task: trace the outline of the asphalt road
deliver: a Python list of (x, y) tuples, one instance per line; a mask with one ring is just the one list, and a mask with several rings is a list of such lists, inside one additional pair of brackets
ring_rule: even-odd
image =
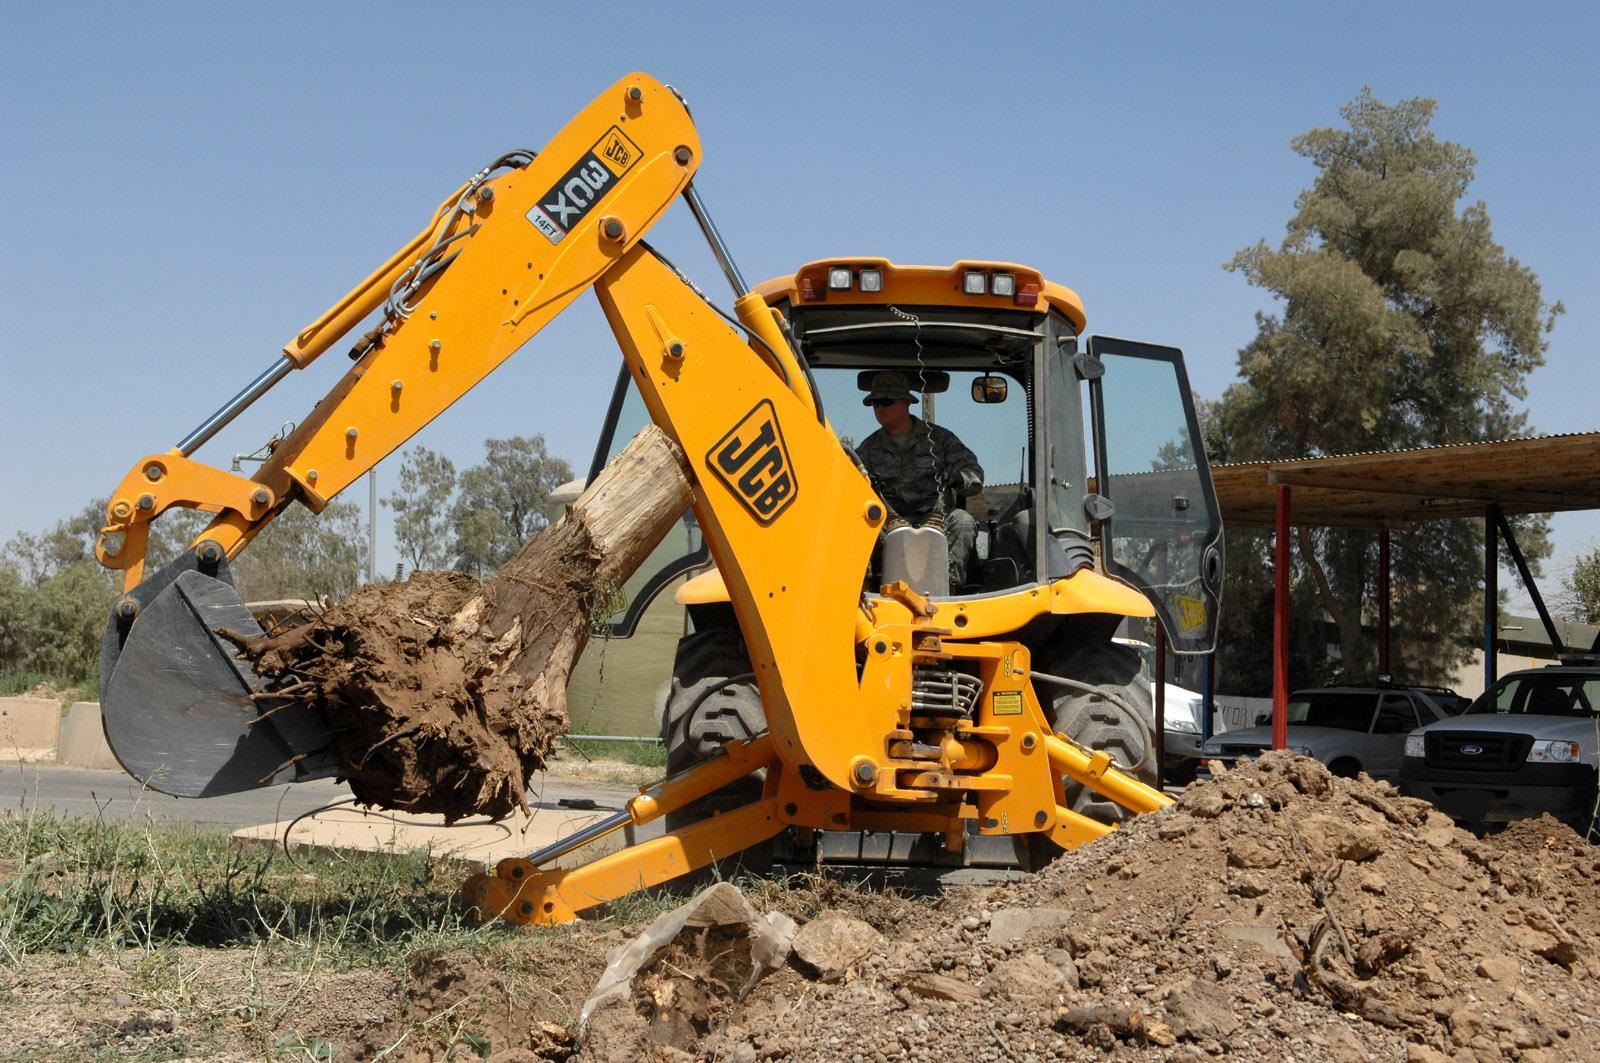
[[(328, 780), (278, 786), (211, 798), (176, 798), (150, 790), (123, 772), (13, 763), (0, 765), (0, 815), (47, 814), (70, 817), (93, 817), (111, 821), (137, 821), (182, 822), (225, 830), (286, 820), (351, 797), (348, 786)], [(529, 799), (538, 804), (556, 806), (563, 801), (593, 801), (599, 810), (619, 810), (637, 788), (545, 778), (537, 781)]]

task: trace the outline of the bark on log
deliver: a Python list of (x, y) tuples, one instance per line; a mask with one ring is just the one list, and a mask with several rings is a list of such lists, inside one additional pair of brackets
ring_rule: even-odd
[(527, 777), (544, 766), (554, 740), (567, 729), (566, 684), (597, 615), (604, 615), (618, 588), (660, 542), (691, 500), (683, 452), (658, 428), (650, 425), (616, 456), (565, 515), (528, 544), (491, 579), (482, 583), (461, 573), (417, 572), (402, 584), (364, 586), (335, 605), (311, 624), (274, 638), (235, 639), (261, 674), (284, 682), (303, 681), (296, 694), (319, 708), (335, 733), (334, 747), (357, 800), (384, 808), (444, 814), (449, 821), (475, 813), (499, 818), (525, 805)]

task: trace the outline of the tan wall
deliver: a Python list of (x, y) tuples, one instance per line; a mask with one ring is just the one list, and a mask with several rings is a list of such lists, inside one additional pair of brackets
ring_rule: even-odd
[(59, 763), (73, 767), (112, 770), (120, 770), (120, 764), (112, 753), (105, 739), (99, 703), (93, 702), (77, 702), (72, 705), (67, 715), (61, 722), (60, 736), (56, 758)]
[(573, 734), (606, 734), (660, 737), (660, 712), (669, 691), (676, 646), (684, 631), (684, 610), (672, 600), (676, 585), (663, 591), (645, 611), (634, 635), (626, 640), (592, 637), (569, 679), (568, 708)]
[(61, 717), (61, 704), (53, 699), (11, 697), (0, 699), (0, 759), (30, 761), (54, 759)]
[[(1474, 650), (1471, 662), (1458, 669), (1450, 686), (1459, 694), (1469, 698), (1475, 698), (1484, 691), (1484, 657), (1482, 649)], [(1502, 676), (1512, 671), (1541, 667), (1555, 663), (1552, 659), (1502, 653), (1496, 655), (1497, 676)]]

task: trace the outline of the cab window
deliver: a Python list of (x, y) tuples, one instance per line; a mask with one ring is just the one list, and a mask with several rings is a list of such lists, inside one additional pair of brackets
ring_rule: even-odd
[(1291, 697), (1288, 706), (1288, 723), (1367, 732), (1372, 723), (1375, 700), (1372, 694), (1357, 692), (1324, 691)]

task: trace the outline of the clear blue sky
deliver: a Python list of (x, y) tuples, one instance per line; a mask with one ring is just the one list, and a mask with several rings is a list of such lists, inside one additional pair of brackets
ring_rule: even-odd
[[(577, 109), (623, 73), (640, 68), (677, 86), (693, 107), (707, 154), (697, 182), (746, 276), (754, 282), (819, 257), (861, 253), (930, 264), (981, 256), (1027, 262), (1081, 292), (1093, 331), (1184, 346), (1198, 391), (1220, 395), (1267, 300), (1220, 264), (1258, 237), (1276, 243), (1312, 168), (1287, 146), (1297, 132), (1328, 124), (1365, 83), (1382, 99), (1436, 97), (1436, 132), (1473, 148), (1480, 162), (1471, 196), (1488, 202), (1498, 240), (1566, 304), (1545, 366), (1531, 376), (1527, 409), (1543, 433), (1599, 429), (1600, 253), (1597, 221), (1600, 6), (1593, 4), (1214, 4), (536, 4), (302, 3), (10, 4), (0, 45), (0, 173), (7, 251), (1, 262), (0, 538), (43, 529), (109, 490), (140, 455), (167, 449), (275, 358), (282, 344), (419, 229), (443, 194), (505, 148), (541, 146)], [(588, 297), (417, 439), (465, 467), (479, 461), (484, 436), (540, 433), (580, 470), (588, 459), (618, 359), (594, 300)], [(224, 467), (325, 393), (345, 365), (333, 354), (277, 390), (198, 456)], [(651, 238), (723, 303), (732, 302), (681, 206)], [(1556, 518), (1557, 564), (1600, 537), (1600, 513)], [(393, 488), (393, 458), (379, 469), (381, 494)]]

